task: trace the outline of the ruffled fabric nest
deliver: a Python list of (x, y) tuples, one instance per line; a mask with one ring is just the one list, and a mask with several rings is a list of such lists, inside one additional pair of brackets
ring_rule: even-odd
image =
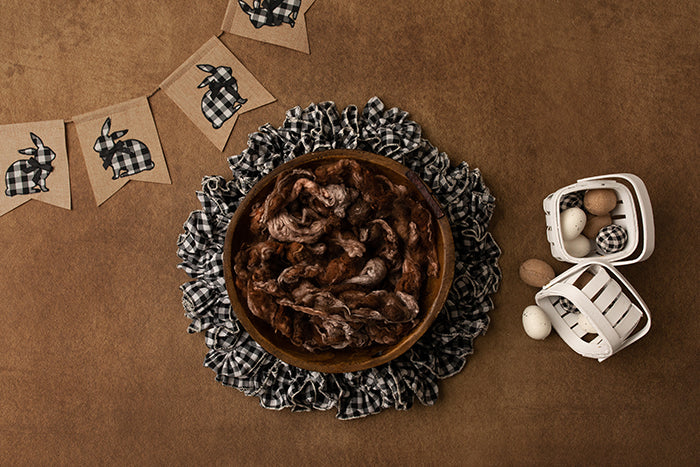
[[(449, 377), (461, 371), (473, 349), (473, 340), (486, 331), (489, 323), (488, 311), (494, 306), (489, 296), (497, 291), (501, 278), (498, 262), (500, 250), (487, 229), (496, 202), (477, 170), (470, 170), (466, 162), (451, 168), (448, 156), (422, 138), (420, 126), (398, 107), (386, 110), (380, 99), (373, 97), (359, 113), (357, 106), (347, 106), (340, 115), (333, 101), (289, 109), (280, 129), (267, 124), (249, 136), (248, 149), (228, 159), (233, 175), (232, 181), (219, 176), (206, 176), (202, 182), (202, 191), (196, 192), (203, 208), (191, 213), (178, 240), (179, 265), (193, 280), (181, 286), (185, 315), (192, 320), (187, 332), (204, 332), (208, 352), (203, 365), (215, 371), (217, 381), (259, 398), (262, 406), (271, 409), (290, 408), (294, 411), (325, 410), (337, 407), (337, 419), (352, 419), (376, 413), (386, 408), (409, 409), (416, 398), (423, 405), (434, 405), (438, 396), (438, 380)], [(426, 182), (450, 219), (455, 246), (456, 260), (454, 280), (444, 308), (426, 334), (407, 352), (390, 362), (367, 370), (341, 374), (327, 374), (305, 370), (287, 364), (268, 353), (253, 340), (238, 321), (231, 307), (224, 283), (222, 254), (227, 227), (234, 211), (254, 184), (276, 167), (300, 155), (335, 148), (359, 149), (392, 158), (413, 170)]]

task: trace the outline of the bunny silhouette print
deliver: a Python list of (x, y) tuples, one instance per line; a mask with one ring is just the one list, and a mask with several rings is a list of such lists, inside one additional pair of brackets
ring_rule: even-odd
[(278, 26), (286, 22), (293, 28), (301, 5), (301, 0), (254, 0), (251, 8), (245, 0), (237, 0), (243, 11), (249, 16), (250, 21), (255, 28), (258, 29), (264, 26)]
[(93, 148), (99, 155), (103, 162), (102, 165), (105, 170), (111, 167), (113, 171), (112, 179), (115, 180), (119, 178), (136, 174), (145, 170), (151, 170), (155, 165), (151, 158), (149, 149), (144, 143), (135, 139), (117, 140), (125, 135), (128, 131), (127, 129), (116, 131), (110, 134), (111, 118), (108, 117), (103, 124), (101, 131), (101, 136), (97, 138)]
[(201, 102), (201, 109), (205, 117), (211, 122), (214, 129), (220, 128), (224, 122), (233, 116), (247, 100), (240, 96), (236, 79), (232, 75), (232, 68), (224, 66), (215, 67), (208, 64), (200, 64), (196, 67), (210, 74), (198, 85), (198, 89), (209, 85), (209, 89), (203, 96)]
[(18, 194), (22, 195), (40, 192), (48, 192), (49, 188), (46, 185), (46, 179), (53, 170), (51, 163), (56, 156), (52, 149), (46, 146), (38, 136), (30, 132), (30, 137), (35, 146), (18, 150), (18, 153), (31, 156), (27, 159), (15, 161), (7, 170), (5, 176), (6, 189), (5, 194), (10, 197)]

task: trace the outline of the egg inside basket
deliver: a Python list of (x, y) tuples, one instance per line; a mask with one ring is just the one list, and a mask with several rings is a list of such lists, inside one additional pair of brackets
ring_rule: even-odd
[[(340, 149), (313, 153), (298, 157), (275, 169), (254, 186), (234, 213), (227, 232), (224, 249), (224, 276), (232, 307), (238, 319), (254, 340), (274, 356), (289, 364), (309, 370), (330, 373), (350, 372), (378, 366), (403, 354), (426, 332), (444, 305), (454, 275), (454, 247), (449, 222), (436, 201), (416, 175), (404, 166), (386, 157), (357, 150)], [(381, 187), (368, 189), (366, 183), (353, 184), (353, 166), (368, 179), (377, 180)], [(410, 281), (412, 268), (420, 265), (420, 286)], [(382, 205), (380, 193), (399, 193)], [(318, 206), (318, 210), (302, 208), (302, 199)], [(324, 179), (324, 174), (335, 170), (344, 173)], [(289, 184), (286, 190), (275, 186), (282, 180)], [(390, 237), (396, 251), (386, 249)], [(337, 267), (346, 263), (348, 269), (337, 273)], [(342, 339), (342, 328), (347, 336), (347, 344)], [(285, 208), (296, 211), (292, 214), (284, 212)], [(402, 208), (401, 202), (412, 208)], [(396, 215), (402, 209), (406, 215)]]

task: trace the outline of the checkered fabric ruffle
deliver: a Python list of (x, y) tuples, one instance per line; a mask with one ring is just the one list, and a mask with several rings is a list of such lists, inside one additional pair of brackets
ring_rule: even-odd
[[(472, 171), (465, 162), (451, 167), (448, 157), (422, 138), (420, 126), (409, 119), (407, 113), (396, 108), (386, 110), (380, 99), (373, 97), (361, 111), (350, 105), (339, 114), (333, 101), (290, 109), (282, 126), (277, 129), (268, 124), (249, 136), (248, 149), (228, 159), (234, 178), (228, 181), (220, 176), (206, 176), (197, 195), (203, 209), (192, 212), (178, 241), (179, 266), (193, 279), (181, 287), (186, 316), (192, 320), (188, 332), (204, 332), (208, 352), (203, 364), (216, 372), (216, 380), (259, 398), (262, 407), (297, 411), (337, 409), (337, 419), (352, 419), (376, 413), (386, 408), (409, 409), (416, 399), (425, 406), (434, 404), (438, 396), (438, 381), (461, 371), (473, 349), (473, 340), (487, 330), (492, 305), (490, 295), (497, 291), (501, 278), (498, 262), (500, 250), (487, 229), (496, 201), (484, 183), (478, 169)], [(456, 259), (454, 280), (444, 307), (427, 333), (403, 355), (378, 367), (350, 373), (330, 374), (308, 371), (287, 364), (268, 353), (249, 336), (232, 311), (224, 283), (222, 253), (227, 226), (236, 208), (255, 183), (277, 166), (302, 154), (336, 148), (360, 149), (389, 157), (414, 170), (428, 185), (450, 219), (455, 246)]]

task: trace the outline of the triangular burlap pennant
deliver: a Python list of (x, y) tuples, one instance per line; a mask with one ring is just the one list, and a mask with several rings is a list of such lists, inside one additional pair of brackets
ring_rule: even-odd
[(64, 124), (63, 119), (39, 122), (4, 125), (0, 126), (0, 166), (4, 175), (4, 185), (0, 200), (0, 216), (30, 200), (34, 199), (70, 210), (71, 204), (70, 183)]
[(275, 99), (263, 86), (226, 47), (216, 36), (207, 42), (165, 80), (160, 86), (166, 93), (210, 140), (218, 149), (223, 150), (239, 115), (246, 112), (275, 101)]
[(148, 100), (145, 96), (72, 118), (76, 128), (90, 181), (97, 204), (100, 205), (115, 193), (130, 180), (171, 184), (169, 174)]
[(227, 9), (222, 26), (222, 30), (234, 34), (300, 51), (309, 54), (309, 48), (305, 14), (315, 0), (229, 0)]

